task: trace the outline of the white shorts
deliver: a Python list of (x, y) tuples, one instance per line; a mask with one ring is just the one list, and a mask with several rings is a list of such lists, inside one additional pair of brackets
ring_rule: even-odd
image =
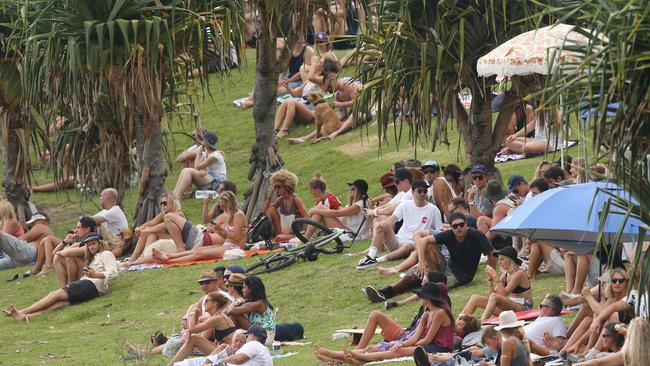
[(565, 272), (565, 263), (558, 249), (553, 249), (549, 255), (548, 261), (546, 261), (546, 267), (549, 273), (559, 275), (563, 275)]

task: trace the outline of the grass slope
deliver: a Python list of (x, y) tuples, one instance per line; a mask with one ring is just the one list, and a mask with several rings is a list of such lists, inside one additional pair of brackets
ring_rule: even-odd
[[(200, 289), (196, 282), (199, 272), (214, 265), (199, 265), (190, 267), (123, 273), (113, 282), (108, 296), (39, 317), (26, 324), (16, 322), (11, 318), (0, 317), (0, 365), (103, 365), (122, 364), (118, 359), (124, 341), (146, 346), (149, 342), (149, 335), (159, 329), (169, 335), (179, 328), (179, 320), (188, 305), (200, 298)], [(386, 286), (397, 278), (380, 276), (374, 270), (356, 271), (354, 266), (359, 257), (322, 256), (316, 263), (300, 263), (280, 272), (263, 276), (271, 302), (278, 311), (278, 322), (300, 322), (305, 326), (307, 341), (333, 348), (349, 347), (349, 340), (330, 341), (333, 331), (340, 328), (362, 327), (368, 314), (381, 306), (367, 302), (359, 289), (368, 284)], [(297, 173), (301, 180), (298, 194), (311, 203), (306, 184), (316, 170), (321, 171), (331, 190), (345, 200), (348, 181), (362, 177), (370, 183), (372, 194), (380, 193), (378, 178), (394, 161), (413, 157), (416, 151), (404, 142), (397, 148), (391, 137), (379, 154), (376, 128), (372, 126), (368, 129), (354, 131), (331, 142), (314, 145), (291, 146), (281, 141), (281, 153), (287, 168)], [(248, 50), (249, 64), (247, 68), (235, 72), (222, 90), (215, 77), (211, 82), (213, 99), (204, 101), (199, 108), (203, 126), (218, 131), (220, 147), (226, 152), (229, 177), (237, 182), (242, 193), (247, 187), (246, 176), (250, 149), (255, 140), (251, 110), (243, 111), (231, 105), (232, 100), (245, 96), (252, 88), (254, 81), (254, 52)], [(74, 224), (80, 214), (93, 214), (100, 209), (98, 195), (83, 199), (74, 191), (57, 194), (35, 194), (33, 198), (41, 209), (51, 214), (55, 233), (61, 236)], [(27, 267), (0, 272), (0, 307), (16, 304), (21, 309), (58, 287), (54, 275), (11, 282), (3, 281), (17, 273), (25, 271)], [(444, 164), (457, 160), (458, 135), (453, 130), (449, 137), (453, 147), (440, 147), (432, 153), (429, 147), (419, 147), (417, 157), (423, 160), (434, 159)], [(485, 294), (484, 271), (481, 267), (472, 285), (450, 291), (455, 313), (459, 312), (471, 294)], [(533, 284), (536, 305), (546, 293), (563, 289), (562, 278), (540, 275)], [(287, 348), (300, 353), (295, 356), (277, 360), (276, 365), (312, 365), (317, 363), (311, 346)], [(499, 165), (504, 178), (516, 172), (530, 178), (538, 158)], [(168, 135), (170, 156), (176, 156), (189, 142), (178, 134), (193, 127), (172, 122), (173, 135)], [(193, 221), (200, 222), (200, 200), (186, 199), (183, 203), (185, 211)], [(390, 312), (401, 324), (408, 324), (416, 310), (416, 304)], [(132, 190), (123, 200), (123, 206), (130, 215), (135, 202), (137, 190)], [(165, 186), (169, 189), (173, 188), (179, 169), (173, 166)], [(158, 356), (136, 364), (163, 365), (169, 360)], [(311, 126), (291, 129), (292, 137), (310, 132)], [(40, 184), (52, 178), (40, 169), (35, 176)], [(367, 247), (368, 242), (357, 242), (352, 250), (357, 252)], [(251, 263), (255, 258), (236, 262), (242, 264)]]

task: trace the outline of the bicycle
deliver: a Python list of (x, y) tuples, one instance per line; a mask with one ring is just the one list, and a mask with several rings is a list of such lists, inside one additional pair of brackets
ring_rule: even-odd
[[(356, 233), (344, 229), (330, 228), (312, 220), (304, 218), (300, 218), (293, 221), (291, 227), (294, 234), (302, 243), (294, 247), (286, 249), (282, 252), (276, 253), (264, 258), (253, 264), (244, 271), (248, 275), (255, 275), (277, 271), (286, 268), (300, 260), (305, 261), (313, 261), (317, 259), (318, 254), (322, 253), (327, 255), (341, 253), (344, 249), (352, 246), (356, 237)], [(302, 229), (311, 227), (315, 229), (310, 241), (303, 234)], [(341, 239), (341, 235), (351, 234), (353, 239), (347, 246)]]

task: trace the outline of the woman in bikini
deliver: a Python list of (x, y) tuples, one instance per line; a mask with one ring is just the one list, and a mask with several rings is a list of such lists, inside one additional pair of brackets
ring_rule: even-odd
[(516, 248), (510, 247), (505, 247), (492, 253), (497, 257), (503, 272), (500, 278), (496, 279), (496, 271), (491, 267), (487, 265), (486, 274), (490, 296), (472, 295), (462, 312), (462, 314), (472, 315), (477, 308), (485, 308), (482, 319), (484, 321), (495, 315), (507, 310), (520, 311), (524, 311), (531, 310), (533, 304), (531, 284), (526, 272), (519, 268), (522, 262), (517, 256)]
[(231, 192), (225, 190), (219, 198), (221, 207), (224, 211), (207, 230), (201, 233), (202, 241), (200, 245), (196, 246), (189, 250), (176, 253), (166, 254), (156, 249), (151, 250), (153, 259), (156, 263), (177, 263), (211, 259), (223, 258), (224, 253), (228, 250), (235, 249), (244, 249), (246, 242), (246, 227), (247, 225), (245, 215), (237, 206), (235, 195)]
[(230, 301), (222, 292), (216, 291), (208, 294), (205, 304), (205, 309), (209, 316), (208, 318), (201, 321), (201, 312), (198, 308), (194, 315), (195, 319), (194, 326), (190, 327), (184, 335), (187, 338), (171, 362), (171, 364), (181, 361), (188, 357), (196, 347), (205, 354), (209, 354), (216, 349), (219, 344), (230, 344), (236, 329), (234, 322), (223, 311), (230, 306)]
[[(270, 219), (273, 225), (274, 233), (276, 234), (275, 241), (285, 241), (293, 238), (293, 234), (291, 230), (291, 224), (296, 218), (307, 217), (307, 211), (303, 202), (295, 193), (295, 189), (298, 183), (298, 177), (290, 171), (284, 169), (276, 172), (271, 176), (271, 183), (264, 209), (268, 218)], [(273, 191), (277, 195), (277, 199), (273, 202)]]

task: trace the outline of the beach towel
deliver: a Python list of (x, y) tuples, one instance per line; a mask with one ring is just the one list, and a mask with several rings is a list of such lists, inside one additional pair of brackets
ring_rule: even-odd
[[(520, 160), (541, 155), (543, 154), (527, 155), (521, 154), (510, 154), (502, 155), (500, 152), (495, 156), (494, 161), (496, 163), (502, 163), (510, 161)], [(563, 141), (564, 149), (569, 148), (575, 146), (579, 144), (579, 140), (569, 140), (567, 141)], [(560, 148), (548, 152), (554, 152), (560, 150)]]
[[(541, 313), (541, 309), (534, 309), (532, 310), (516, 312), (515, 313), (517, 316), (517, 320), (523, 320), (527, 321), (529, 320), (533, 320), (539, 317)], [(482, 322), (485, 325), (499, 325), (499, 320), (498, 315), (497, 317), (493, 317)], [(572, 312), (567, 310), (562, 310), (561, 315), (567, 314)]]

